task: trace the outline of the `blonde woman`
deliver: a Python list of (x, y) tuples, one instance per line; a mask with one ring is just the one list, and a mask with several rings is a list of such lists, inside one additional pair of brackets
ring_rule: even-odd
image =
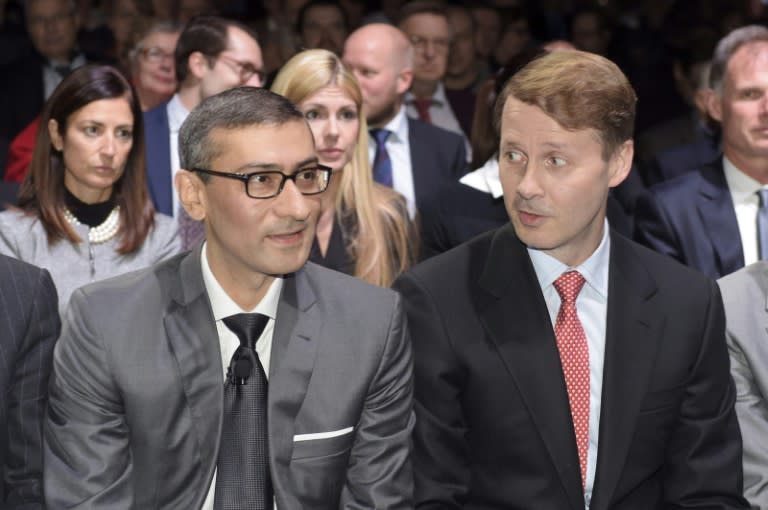
[(397, 275), (410, 267), (415, 260), (416, 235), (414, 227), (409, 218), (404, 198), (391, 189), (374, 182), (368, 158), (368, 136), (366, 120), (362, 112), (362, 93), (355, 79), (336, 55), (329, 51), (316, 49), (299, 53), (285, 64), (275, 79), (272, 91), (284, 96), (302, 110), (312, 130), (320, 163), (333, 169), (332, 180), (323, 196), (316, 237), (310, 257), (313, 262), (353, 275), (375, 285), (389, 286)]

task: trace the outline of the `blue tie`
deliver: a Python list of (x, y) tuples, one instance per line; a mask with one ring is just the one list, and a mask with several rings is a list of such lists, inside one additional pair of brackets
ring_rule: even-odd
[(759, 203), (759, 207), (757, 217), (757, 231), (759, 255), (759, 260), (764, 260), (768, 259), (768, 189), (762, 189), (758, 191)]
[(389, 187), (393, 187), (392, 163), (386, 147), (385, 143), (392, 131), (377, 128), (370, 131), (373, 136), (376, 140), (377, 144), (373, 165), (373, 176), (375, 181), (381, 184)]

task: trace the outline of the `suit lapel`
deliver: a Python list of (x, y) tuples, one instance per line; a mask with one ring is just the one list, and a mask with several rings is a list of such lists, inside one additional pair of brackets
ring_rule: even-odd
[[(223, 412), (223, 381), (221, 367), (221, 353), (213, 316), (202, 277), (200, 257), (200, 247), (183, 258), (179, 266), (165, 264), (157, 271), (161, 287), (168, 289), (169, 307), (163, 319), (170, 350), (176, 361), (188, 402), (193, 427), (197, 436), (204, 480), (210, 481), (216, 464)], [(201, 491), (199, 495), (201, 504), (207, 490), (207, 486), (195, 488)]]
[(653, 279), (635, 253), (629, 242), (618, 235), (612, 235), (609, 274), (609, 292), (608, 303), (597, 466), (591, 508), (595, 510), (607, 509), (619, 478), (634, 432), (638, 413), (648, 385), (651, 371), (656, 354), (661, 320), (653, 304), (653, 297), (657, 288)]
[(511, 224), (498, 230), (492, 241), (487, 261), (479, 281), (480, 289), (476, 301), (480, 318), (499, 352), (541, 437), (573, 509), (584, 509), (583, 496), (575, 438), (565, 384), (550, 318), (534, 270), (524, 246), (514, 235)]
[(707, 226), (705, 231), (714, 249), (718, 267), (714, 273), (721, 274), (728, 274), (745, 265), (738, 225), (731, 196), (724, 175), (721, 158), (720, 163), (704, 167), (701, 173), (703, 178), (699, 190), (699, 198), (697, 206), (703, 225)]
[[(310, 262), (295, 274), (286, 277), (277, 311), (269, 375), (269, 405), (270, 452), (273, 472), (277, 472), (276, 468), (288, 466), (292, 454), (295, 418), (304, 400), (314, 365), (319, 342), (318, 334), (323, 324), (322, 312), (311, 279), (313, 268)], [(289, 477), (276, 477), (275, 484), (289, 479)], [(291, 490), (276, 491), (276, 494), (292, 494)], [(284, 502), (277, 501), (279, 506), (286, 506)]]

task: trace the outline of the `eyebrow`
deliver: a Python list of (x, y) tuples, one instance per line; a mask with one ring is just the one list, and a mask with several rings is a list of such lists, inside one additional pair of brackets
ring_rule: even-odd
[[(238, 172), (257, 171), (281, 171), (282, 173), (283, 166), (273, 163), (249, 163), (242, 166), (237, 169)], [(293, 166), (294, 170), (297, 170), (308, 165), (318, 163), (318, 159), (316, 156), (312, 156), (301, 161)]]

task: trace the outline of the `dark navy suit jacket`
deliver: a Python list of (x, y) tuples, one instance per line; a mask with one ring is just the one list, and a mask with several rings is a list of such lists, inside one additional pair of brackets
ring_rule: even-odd
[(408, 117), (409, 135), (409, 145), (416, 206), (419, 210), (427, 204), (443, 185), (457, 180), (468, 171), (466, 152), (463, 138), (457, 134), (427, 123)]
[(171, 166), (170, 139), (169, 134), (170, 130), (167, 109), (168, 102), (165, 102), (144, 113), (145, 144), (148, 185), (151, 199), (157, 211), (173, 217), (173, 186)]
[(725, 178), (721, 158), (697, 169), (651, 188), (649, 194), (640, 198), (635, 213), (635, 236), (638, 241), (657, 251), (671, 256), (681, 262), (715, 279), (730, 273), (744, 266), (743, 250), (734, 205)]

